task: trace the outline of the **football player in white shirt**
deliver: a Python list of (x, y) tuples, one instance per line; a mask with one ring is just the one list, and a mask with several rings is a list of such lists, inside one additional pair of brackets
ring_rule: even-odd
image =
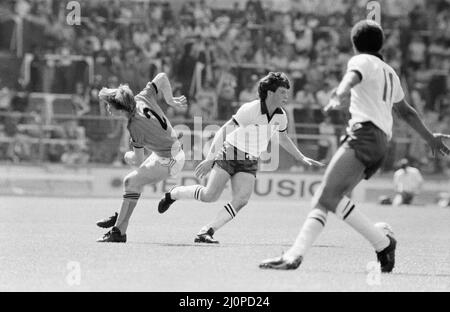
[(398, 206), (404, 204), (408, 205), (411, 204), (415, 196), (418, 195), (422, 187), (424, 181), (420, 171), (416, 168), (409, 166), (409, 161), (406, 159), (402, 159), (400, 162), (400, 168), (395, 172), (393, 181), (397, 193), (393, 201), (393, 206)]
[(162, 198), (158, 206), (158, 211), (163, 214), (174, 201), (182, 199), (194, 199), (204, 202), (214, 202), (218, 200), (225, 187), (226, 183), (231, 179), (232, 200), (221, 209), (214, 220), (201, 229), (194, 241), (198, 243), (219, 243), (213, 237), (214, 233), (235, 217), (238, 212), (246, 205), (253, 191), (258, 167), (258, 160), (262, 152), (266, 151), (269, 142), (274, 135), (279, 134), (279, 142), (286, 150), (298, 160), (308, 165), (322, 166), (322, 164), (303, 155), (289, 137), (286, 132), (288, 123), (286, 112), (281, 107), (287, 104), (290, 82), (284, 73), (272, 72), (259, 81), (258, 93), (259, 99), (242, 105), (233, 117), (216, 133), (206, 159), (197, 166), (195, 173), (197, 177), (202, 178), (211, 172), (207, 185), (179, 186), (175, 187)]
[(431, 133), (422, 122), (417, 113), (405, 100), (399, 78), (393, 69), (384, 62), (380, 54), (384, 40), (384, 34), (380, 24), (370, 20), (365, 20), (356, 24), (352, 29), (351, 36), (355, 54), (349, 61), (347, 71), (325, 110), (342, 106), (350, 108), (351, 117), (345, 140), (332, 159), (326, 171), (322, 182), (312, 201), (312, 210), (305, 221), (292, 247), (280, 257), (264, 260), (259, 267), (265, 269), (280, 269), (284, 270), (295, 269), (300, 265), (307, 252), (324, 228), (327, 220), (328, 212), (332, 212), (366, 238), (374, 247), (382, 272), (391, 272), (394, 266), (396, 242), (394, 238), (386, 235), (377, 229), (371, 221), (359, 210), (348, 196), (356, 185), (363, 179), (368, 179), (380, 168), (388, 149), (388, 143), (392, 136), (392, 113), (393, 109), (429, 144), (434, 153), (449, 154), (449, 149), (441, 140), (450, 136)]

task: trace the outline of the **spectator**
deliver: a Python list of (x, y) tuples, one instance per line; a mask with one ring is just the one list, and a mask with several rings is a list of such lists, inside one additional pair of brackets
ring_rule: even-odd
[(426, 54), (427, 47), (424, 41), (420, 36), (421, 35), (415, 35), (412, 40), (409, 46), (410, 64), (414, 70), (417, 70), (420, 66), (422, 64), (425, 62)]
[(117, 30), (112, 30), (108, 32), (107, 31), (106, 37), (103, 42), (102, 49), (108, 52), (112, 50), (116, 50), (119, 51), (122, 49), (121, 44), (117, 39)]
[(89, 87), (87, 92), (89, 97), (89, 110), (84, 114), (87, 118), (81, 119), (80, 125), (85, 128), (85, 133), (88, 143), (90, 153), (90, 159), (95, 162), (103, 162), (105, 161), (100, 151), (100, 144), (106, 139), (109, 132), (109, 120), (104, 120), (96, 119), (95, 117), (105, 116), (106, 112), (104, 106), (99, 101), (98, 94), (103, 84), (103, 78), (97, 74), (94, 79), (94, 83)]
[(409, 161), (406, 159), (402, 159), (400, 162), (400, 169), (397, 170), (394, 175), (394, 186), (397, 194), (394, 198), (393, 203), (394, 206), (398, 206), (403, 204), (408, 205), (412, 204), (415, 196), (419, 195), (424, 181), (422, 176), (419, 170), (413, 167), (409, 166)]
[[(198, 42), (195, 48), (198, 52), (196, 53), (197, 57), (196, 67), (194, 76), (193, 81), (195, 80), (195, 86), (197, 91), (200, 90), (204, 81), (208, 81), (209, 82), (213, 80), (213, 71), (212, 69), (215, 58), (214, 51), (211, 47), (210, 42), (201, 40), (203, 41)], [(192, 93), (192, 84), (190, 90)]]
[(194, 4), (193, 16), (195, 20), (201, 23), (209, 23), (211, 19), (212, 15), (212, 13), (210, 9), (206, 4), (205, 0), (200, 0)]
[(239, 23), (242, 19), (244, 15), (244, 13), (240, 8), (240, 3), (236, 1), (236, 2), (233, 3), (233, 7), (231, 11), (229, 12), (229, 16), (232, 22), (235, 23)]
[(85, 89), (82, 82), (77, 82), (75, 88), (75, 93), (72, 97), (72, 102), (74, 114), (77, 116), (81, 116), (89, 112), (90, 111), (89, 102), (89, 95)]
[[(285, 3), (263, 1), (253, 0), (231, 4), (229, 10), (216, 8), (214, 4), (206, 5), (207, 1), (183, 1), (181, 11), (174, 10), (169, 3), (115, 0), (91, 1), (82, 0), (83, 22), (81, 27), (68, 27), (65, 23), (65, 5), (56, 1), (11, 1), (11, 9), (24, 18), (24, 50), (36, 55), (31, 67), (30, 90), (42, 92), (52, 91), (51, 86), (57, 86), (60, 91), (72, 92), (73, 81), (82, 80), (80, 75), (74, 79), (70, 73), (74, 65), (59, 66), (46, 61), (45, 54), (70, 53), (94, 57), (94, 73), (103, 77), (117, 76), (119, 81), (128, 81), (133, 89), (141, 89), (153, 72), (165, 71), (181, 83), (183, 91), (194, 105), (189, 111), (195, 112), (208, 102), (201, 87), (210, 82), (214, 84), (220, 115), (229, 117), (235, 110), (234, 102), (239, 89), (237, 83), (244, 74), (243, 63), (259, 64), (261, 71), (272, 70), (265, 66), (286, 67), (292, 80), (293, 97), (307, 107), (321, 106), (327, 102), (329, 89), (336, 87), (337, 83), (328, 80), (341, 76), (351, 53), (350, 41), (347, 37), (348, 29), (353, 23), (365, 16), (367, 1), (302, 1), (292, 4), (288, 13), (280, 13)], [(384, 56), (393, 67), (402, 69), (402, 80), (406, 79), (411, 87), (411, 101), (419, 111), (424, 107), (434, 124), (438, 124), (436, 116), (447, 114), (449, 96), (442, 91), (434, 92), (430, 86), (436, 71), (447, 77), (450, 71), (449, 44), (449, 4), (446, 0), (435, 2), (397, 0), (384, 3), (383, 24), (386, 28), (387, 38)], [(103, 113), (99, 103), (93, 103), (91, 95), (87, 114), (100, 117)], [(0, 110), (11, 102), (5, 88), (0, 93)], [(197, 63), (202, 65), (200, 84), (192, 84)], [(302, 121), (310, 123), (318, 122), (308, 107)], [(92, 128), (86, 131), (89, 137), (101, 136), (101, 130)], [(246, 90), (241, 94), (250, 100), (251, 93)], [(169, 109), (168, 114), (181, 114)], [(228, 67), (226, 75), (222, 73), (224, 67)], [(94, 119), (91, 126), (98, 125)], [(410, 148), (418, 146), (413, 142)]]
[(196, 100), (196, 104), (192, 106), (190, 114), (192, 117), (197, 116), (201, 116), (204, 121), (209, 121), (216, 120), (217, 116), (217, 95), (215, 91), (211, 82), (207, 81), (204, 88), (197, 93)]
[(316, 101), (314, 92), (313, 91), (313, 86), (308, 83), (304, 86), (303, 90), (298, 91), (295, 97), (295, 101), (302, 107), (307, 108), (312, 108), (317, 105), (317, 101)]
[(23, 161), (27, 161), (31, 160), (31, 155), (32, 153), (30, 144), (28, 141), (29, 137), (25, 134), (19, 131), (18, 125), (21, 118), (18, 114), (12, 114), (12, 115), (5, 117), (3, 121), (4, 129), (5, 136), (10, 140), (6, 148), (6, 159), (16, 163)]
[(438, 206), (444, 208), (450, 207), (450, 193), (444, 192), (440, 192), (438, 196)]
[(11, 101), (10, 108), (11, 106), (11, 111), (15, 112), (19, 112), (23, 113), (27, 111), (28, 110), (29, 100), (29, 92), (27, 91), (24, 91), (20, 92), (14, 92)]
[(263, 24), (265, 20), (265, 16), (261, 1), (259, 0), (248, 0), (246, 4), (246, 9), (245, 9), (247, 21), (251, 24), (259, 24), (259, 25)]
[[(13, 94), (13, 93), (7, 86), (3, 86), (0, 90), (0, 113), (4, 112), (9, 111)], [(0, 82), (1, 84), (1, 79)]]
[[(438, 96), (435, 101), (434, 107), (436, 111), (440, 113), (441, 117), (442, 116), (450, 115), (450, 90), (449, 88), (446, 92)], [(450, 77), (449, 80), (450, 82)]]
[(295, 41), (295, 45), (296, 51), (300, 53), (303, 52), (309, 53), (312, 50), (313, 46), (313, 31), (309, 27), (305, 25), (301, 25), (297, 30), (295, 34), (296, 39)]
[(249, 102), (255, 100), (258, 96), (257, 92), (258, 82), (258, 77), (255, 75), (251, 75), (250, 80), (246, 82), (246, 87), (240, 92), (239, 97), (239, 102), (241, 106), (244, 103)]
[(89, 155), (87, 152), (86, 148), (78, 144), (68, 144), (65, 151), (62, 155), (61, 157), (61, 161), (63, 164), (70, 165), (83, 165), (87, 164), (89, 159)]
[(96, 74), (101, 76), (104, 77), (108, 77), (112, 75), (112, 61), (111, 56), (113, 53), (109, 54), (106, 50), (100, 50), (96, 53), (94, 53), (94, 66)]
[(167, 25), (171, 25), (173, 22), (173, 13), (170, 2), (163, 2), (162, 7), (162, 19), (165, 23)]
[(184, 45), (184, 50), (183, 54), (175, 67), (177, 69), (175, 75), (177, 80), (181, 82), (182, 86), (182, 91), (181, 89), (182, 94), (185, 94), (189, 99), (191, 83), (193, 77), (195, 65), (196, 65), (197, 59), (196, 51), (195, 51), (193, 43), (188, 43)]
[(16, 0), (15, 7), (15, 11), (18, 16), (23, 18), (24, 17), (28, 15), (31, 9), (31, 7), (28, 1), (22, 0)]
[(221, 69), (219, 73), (219, 81), (217, 86), (218, 102), (218, 116), (219, 120), (228, 120), (235, 113), (237, 106), (235, 102), (236, 100), (236, 96), (235, 92), (237, 85), (237, 80), (235, 76), (231, 72), (231, 65), (225, 64)]
[(417, 3), (414, 7), (409, 13), (409, 18), (411, 22), (411, 28), (416, 31), (426, 29), (427, 27), (427, 20), (426, 13), (427, 11), (423, 3)]

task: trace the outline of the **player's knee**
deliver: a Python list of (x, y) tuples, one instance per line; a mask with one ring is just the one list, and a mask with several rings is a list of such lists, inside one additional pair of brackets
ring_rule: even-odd
[(136, 176), (128, 175), (123, 179), (123, 183), (125, 191), (135, 191), (137, 192), (141, 190), (142, 188), (139, 184), (138, 186), (137, 179), (134, 177)]
[(127, 176), (125, 177), (124, 177), (122, 182), (125, 189), (126, 188), (131, 184), (131, 177)]

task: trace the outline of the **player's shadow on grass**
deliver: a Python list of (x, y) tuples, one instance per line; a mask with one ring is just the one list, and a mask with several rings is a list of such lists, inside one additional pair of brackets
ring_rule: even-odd
[(395, 271), (391, 274), (394, 275), (406, 276), (419, 277), (450, 277), (450, 274), (440, 273), (436, 274), (430, 273), (415, 273), (399, 272), (395, 272)]
[[(216, 244), (194, 243), (173, 243), (151, 242), (134, 242), (132, 243), (140, 244), (153, 245), (167, 247), (251, 247), (259, 246), (266, 247), (270, 246), (279, 247), (284, 247), (288, 248), (292, 245), (289, 243), (228, 243)], [(343, 248), (343, 246), (327, 245), (314, 245), (313, 248)]]

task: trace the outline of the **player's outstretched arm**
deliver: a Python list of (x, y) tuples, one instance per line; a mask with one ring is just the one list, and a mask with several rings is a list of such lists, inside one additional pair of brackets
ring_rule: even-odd
[(331, 95), (330, 100), (327, 106), (325, 106), (324, 111), (326, 112), (332, 109), (335, 109), (341, 106), (348, 107), (350, 104), (351, 89), (356, 85), (361, 82), (360, 76), (356, 73), (352, 71), (346, 73), (338, 87), (334, 90)]
[(444, 156), (450, 154), (449, 148), (443, 143), (443, 139), (450, 139), (450, 135), (437, 133), (433, 133), (428, 129), (419, 116), (416, 110), (411, 106), (404, 100), (394, 104), (393, 108), (401, 118), (421, 136), (430, 146), (434, 156), (437, 152)]
[(286, 132), (280, 132), (280, 139), (279, 141), (281, 146), (290, 154), (296, 159), (310, 166), (317, 166), (321, 167), (325, 165), (324, 164), (313, 159), (306, 157), (297, 147), (292, 141), (289, 137)]
[(160, 73), (156, 75), (152, 81), (155, 84), (159, 91), (161, 91), (165, 100), (166, 100), (167, 104), (173, 107), (181, 108), (185, 108), (187, 105), (187, 101), (185, 96), (183, 95), (179, 97), (173, 97), (173, 92), (172, 87), (168, 78), (166, 74), (164, 73)]

